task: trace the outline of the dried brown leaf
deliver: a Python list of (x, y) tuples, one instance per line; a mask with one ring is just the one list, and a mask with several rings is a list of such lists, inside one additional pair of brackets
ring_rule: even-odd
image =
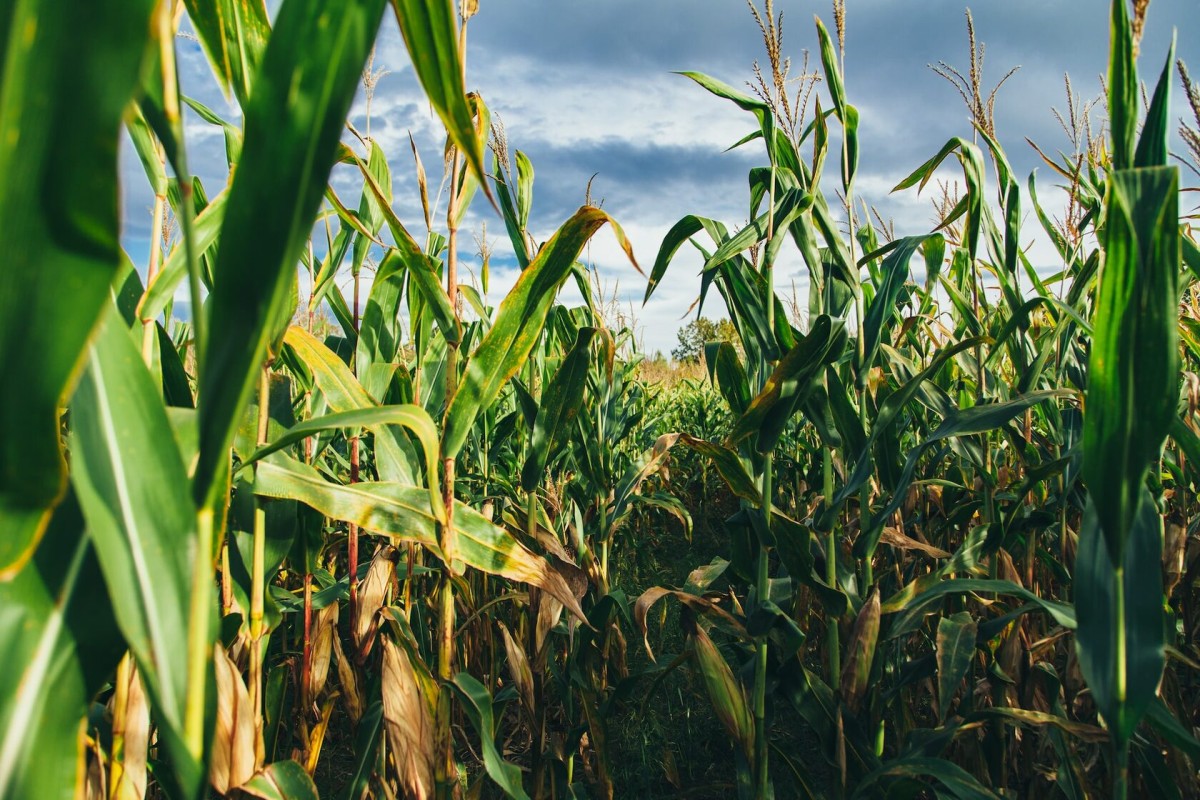
[(434, 795), (435, 788), (434, 724), (429, 701), (422, 693), (415, 673), (407, 655), (390, 638), (384, 637), (382, 641), (382, 699), (384, 720), (389, 743), (405, 796), (417, 800), (426, 800)]
[(245, 683), (239, 670), (218, 641), (215, 650), (214, 659), (217, 693), (217, 716), (211, 751), (209, 778), (212, 785), (220, 794), (226, 794), (250, 780), (262, 765), (263, 743), (255, 725), (253, 710)]

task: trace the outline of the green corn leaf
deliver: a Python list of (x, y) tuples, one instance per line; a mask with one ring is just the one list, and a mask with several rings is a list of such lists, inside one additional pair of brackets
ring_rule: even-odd
[[(180, 243), (172, 249), (165, 259), (161, 269), (150, 283), (138, 306), (138, 316), (143, 319), (151, 319), (159, 317), (174, 299), (176, 291), (187, 275), (187, 259), (185, 247)], [(200, 255), (215, 254), (223, 223), (228, 190), (222, 190), (196, 217), (193, 223), (196, 253)]]
[(857, 108), (853, 105), (847, 105), (845, 110), (844, 127), (844, 135), (846, 139), (846, 152), (842, 164), (842, 177), (844, 191), (850, 191), (853, 187), (854, 179), (856, 175), (859, 162), (859, 139), (858, 135), (859, 115)]
[[(955, 210), (961, 213), (965, 213), (967, 217), (962, 238), (972, 261), (976, 258), (979, 237), (982, 229), (984, 210), (984, 169), (982, 153), (977, 146), (963, 139), (955, 137), (948, 141), (941, 150), (893, 188), (893, 193), (919, 184), (918, 192), (932, 179), (937, 169), (949, 154), (957, 152), (964, 171), (967, 192), (960, 202), (962, 207)], [(951, 213), (950, 220), (958, 215)]]
[(375, 700), (367, 709), (359, 721), (354, 746), (355, 759), (352, 773), (346, 780), (344, 789), (338, 800), (360, 800), (374, 771), (379, 744), (382, 738), (383, 728), (383, 709), (381, 701)]
[(232, 91), (244, 109), (249, 99), (256, 72), (271, 31), (266, 8), (262, 0), (184, 0), (187, 12), (218, 81), (227, 92)]
[(461, 326), (447, 295), (439, 281), (439, 275), (432, 260), (420, 252), (411, 252), (405, 255), (409, 268), (410, 286), (420, 294), (447, 342), (457, 345), (461, 340)]
[[(852, 798), (856, 800), (880, 796), (891, 796), (891, 792), (883, 787), (896, 785), (891, 779), (906, 779), (911, 782), (923, 778), (931, 778), (937, 781), (945, 791), (944, 795), (939, 793), (939, 797), (951, 797), (960, 800), (987, 800), (1000, 797), (982, 785), (970, 773), (948, 760), (910, 755), (890, 760), (876, 770), (866, 775), (858, 785)], [(896, 792), (904, 791), (897, 787)]]
[[(429, 509), (429, 495), (425, 489), (392, 483), (366, 482), (343, 486), (327, 482), (315, 469), (279, 453), (256, 466), (255, 493), (266, 497), (297, 500), (332, 518), (356, 524), (364, 530), (387, 536), (396, 540), (420, 544), (442, 558), (438, 535), (438, 522)], [(582, 609), (563, 577), (542, 558), (526, 548), (504, 530), (464, 503), (455, 503), (455, 561), (487, 573), (534, 585), (550, 594), (581, 619), (585, 619)]]
[(1109, 125), (1111, 133), (1113, 166), (1117, 171), (1134, 167), (1134, 154), (1140, 103), (1139, 98), (1137, 69), (1134, 54), (1133, 37), (1126, 0), (1112, 0), (1110, 20), (1110, 49), (1107, 79), (1106, 83)]
[[(374, 367), (394, 365), (401, 351), (402, 325), (399, 319), (407, 267), (395, 251), (388, 251), (376, 272), (361, 322), (356, 347), (355, 366), (359, 373), (360, 382), (366, 380), (366, 372)], [(372, 396), (383, 402), (383, 393), (371, 392)]]
[(196, 514), (188, 490), (189, 483), (159, 391), (126, 329), (113, 311), (104, 317), (96, 337), (86, 352), (86, 368), (71, 404), (72, 479), (108, 585), (117, 620), (142, 674), (173, 764), (170, 774), (186, 797), (196, 797), (203, 782), (202, 754), (192, 752), (182, 743), (187, 693), (189, 609), (192, 601), (191, 568), (194, 560), (210, 558), (196, 551)]
[(464, 156), (467, 164), (491, 200), (492, 196), (486, 178), (484, 147), (488, 131), (485, 125), (481, 131), (477, 128), (471, 106), (464, 89), (464, 68), (460, 59), (458, 27), (456, 23), (456, 4), (451, 0), (390, 0), (417, 76), (430, 102), (442, 121), (450, 139)]
[(84, 534), (84, 523), (73, 497), (69, 495), (54, 510), (41, 546), (14, 578), (0, 582), (0, 639), (5, 645), (5, 657), (0, 663), (0, 797), (46, 800), (73, 800), (84, 795), (83, 776), (76, 766), (85, 758), (79, 731), (92, 698), (109, 679), (123, 648), (90, 540)]
[(1126, 534), (1132, 523), (1142, 482), (1158, 456), (1174, 418), (1179, 379), (1178, 320), (1180, 241), (1178, 222), (1178, 170), (1162, 167), (1116, 172), (1110, 178), (1106, 229), (1104, 233), (1105, 257), (1093, 321), (1094, 335), (1091, 347), (1083, 434), (1084, 458), (1083, 473), (1096, 506), (1110, 560), (1114, 568), (1121, 563)]
[(242, 132), (240, 128), (230, 124), (209, 108), (193, 98), (184, 95), (181, 99), (207, 123), (221, 128), (225, 140), (227, 165), (232, 169), (240, 159), (242, 144)]
[(58, 411), (80, 362), (85, 342), (101, 311), (121, 261), (118, 231), (117, 153), (121, 119), (138, 81), (150, 29), (152, 0), (71, 0), (53, 4), (23, 0), (5, 4), (0, 31), (4, 65), (0, 86), (0, 236), (7, 242), (4, 268), (0, 272), (0, 352), (0, 402), (0, 581), (11, 577), (31, 555), (66, 485), (65, 465), (59, 442)]
[(722, 341), (706, 344), (705, 349), (705, 362), (708, 368), (710, 380), (717, 385), (733, 412), (740, 415), (746, 411), (751, 402), (751, 396), (748, 377), (733, 344)]
[(440, 272), (431, 255), (423, 252), (391, 207), (390, 191), (385, 191), (378, 182), (375, 175), (361, 160), (357, 160), (365, 181), (364, 194), (369, 189), (376, 199), (378, 208), (386, 221), (396, 243), (396, 252), (409, 271), (411, 287), (417, 290), (413, 295), (424, 301), (446, 340), (457, 345), (461, 340), (461, 325), (440, 282)]
[(369, 145), (369, 154), (367, 163), (363, 165), (360, 158), (356, 160), (363, 171), (370, 174), (371, 178), (363, 187), (357, 219), (365, 231), (355, 238), (352, 251), (351, 274), (358, 277), (369, 249), (376, 239), (384, 221), (382, 205), (392, 206), (393, 193), (390, 169), (386, 157), (378, 143), (372, 140)]
[(841, 120), (845, 120), (847, 103), (845, 91), (841, 73), (838, 64), (837, 50), (827, 29), (819, 17), (814, 16), (820, 47), (820, 57), (827, 86), (834, 106), (834, 110)]
[(1170, 127), (1170, 94), (1173, 66), (1175, 62), (1175, 43), (1174, 37), (1143, 124), (1135, 155), (1134, 164), (1137, 168), (1158, 167), (1166, 167), (1168, 163)]
[(554, 299), (587, 241), (606, 222), (611, 224), (620, 244), (636, 267), (631, 247), (617, 222), (598, 208), (584, 206), (564, 223), (521, 274), (513, 288), (500, 304), (495, 321), (471, 357), (459, 386), (447, 410), (443, 438), (443, 456), (452, 458), (460, 452), (479, 413), (496, 399), (505, 383), (524, 366), (541, 334)]
[[(947, 439), (973, 435), (997, 429), (1005, 425), (1028, 408), (1055, 397), (1070, 396), (1072, 392), (1065, 390), (1045, 390), (1025, 394), (1004, 402), (983, 404), (954, 411), (946, 416), (936, 430), (909, 453), (893, 499), (876, 518), (876, 523), (866, 536), (860, 536), (855, 544), (856, 552), (867, 553), (873, 552), (882, 528), (878, 521), (885, 519), (901, 505), (917, 464), (928, 449)], [(834, 497), (832, 507), (839, 508), (870, 476), (871, 463), (869, 445), (860, 457), (850, 478)], [(932, 362), (930, 367), (907, 384), (912, 393), (896, 399), (903, 401), (880, 410), (890, 409), (892, 414), (898, 413), (917, 391), (921, 383), (936, 366)], [(873, 445), (877, 437), (873, 429), (869, 443)], [(961, 342), (958, 347), (964, 350), (966, 342)], [(945, 349), (939, 358), (948, 353)]]
[[(284, 342), (295, 352), (299, 359), (310, 371), (316, 384), (332, 411), (341, 413), (378, 407), (376, 403), (356, 379), (338, 355), (301, 328), (293, 326), (285, 333)], [(407, 442), (388, 426), (377, 429), (374, 445), (378, 471), (383, 480), (417, 485), (415, 459)]]
[(317, 789), (304, 767), (294, 760), (289, 759), (275, 762), (266, 767), (238, 789), (239, 791), (262, 800), (318, 800), (319, 796)]
[(975, 651), (977, 625), (970, 613), (964, 611), (939, 619), (937, 628), (936, 649), (937, 664), (939, 721), (944, 722), (948, 713), (952, 699), (970, 667), (970, 663)]
[(517, 220), (520, 230), (524, 231), (527, 228), (532, 205), (534, 171), (531, 161), (523, 151), (517, 149), (515, 156), (517, 171)]
[(735, 495), (755, 505), (761, 504), (761, 494), (753, 478), (749, 475), (743, 462), (735, 451), (723, 445), (703, 440), (684, 434), (672, 434), (679, 437), (677, 440), (697, 453), (710, 459), (729, 488)]
[(511, 800), (529, 800), (522, 784), (520, 767), (502, 759), (495, 740), (496, 735), (492, 697), (481, 683), (468, 673), (460, 671), (452, 680), (451, 685), (454, 689), (468, 718), (479, 735), (485, 768), (489, 776)]
[(1148, 722), (1174, 746), (1185, 752), (1191, 759), (1196, 760), (1200, 759), (1200, 742), (1190, 728), (1183, 725), (1167, 706), (1161, 697), (1156, 697), (1149, 706), (1146, 717)]
[(911, 632), (920, 626), (923, 615), (937, 611), (928, 607), (948, 595), (958, 595), (968, 593), (994, 593), (1018, 598), (1039, 608), (1049, 614), (1055, 623), (1069, 629), (1076, 629), (1076, 610), (1070, 606), (1056, 601), (1045, 599), (1011, 581), (968, 578), (941, 581), (925, 588), (917, 594), (908, 596), (899, 601), (889, 601), (883, 608), (883, 613), (887, 614), (903, 612), (892, 624), (888, 632), (888, 638), (894, 638)]
[(702, 629), (695, 627), (689, 637), (696, 662), (714, 710), (722, 725), (740, 748), (748, 763), (752, 763), (754, 748), (754, 725), (749, 706), (742, 688), (722, 655), (710, 638)]
[(575, 342), (546, 388), (532, 428), (528, 457), (522, 470), (521, 485), (525, 492), (532, 492), (542, 479), (549, 460), (558, 453), (564, 436), (574, 427), (573, 423), (580, 410), (591, 364), (591, 342), (600, 331), (596, 328), (581, 328)]
[(126, 129), (142, 164), (152, 192), (156, 195), (167, 195), (168, 178), (164, 164), (159, 157), (159, 146), (152, 130), (137, 103), (131, 103), (126, 114)]
[(705, 218), (689, 215), (676, 222), (664, 238), (651, 271), (643, 301), (643, 305), (647, 302), (663, 278), (670, 263), (680, 246), (701, 230), (706, 230), (716, 243), (720, 243), (726, 236), (725, 228), (721, 223)]
[[(864, 320), (864, 350), (863, 363), (858, 367), (859, 382), (865, 381), (866, 375), (874, 364), (884, 329), (898, 312), (897, 301), (910, 272), (909, 266), (911, 258), (923, 243), (933, 251), (939, 251), (939, 244), (944, 250), (944, 238), (938, 234), (923, 236), (906, 237), (888, 245), (891, 250), (883, 262), (881, 268), (884, 278), (868, 308)], [(867, 261), (872, 256), (866, 256), (863, 261)]]
[(841, 320), (835, 325), (829, 317), (823, 315), (814, 322), (807, 336), (781, 359), (762, 389), (735, 424), (726, 441), (726, 446), (732, 446), (754, 433), (759, 433), (756, 448), (761, 454), (772, 450), (789, 418), (803, 398), (804, 390), (811, 386), (812, 378), (827, 364), (837, 359), (844, 347), (846, 338)]
[(187, 374), (178, 350), (167, 332), (160, 323), (155, 323), (161, 368), (163, 394), (166, 405), (170, 406), (190, 409), (194, 408), (194, 400)]
[(439, 522), (445, 522), (445, 513), (437, 477), (438, 440), (436, 427), (432, 419), (424, 409), (415, 405), (396, 406), (368, 407), (333, 413), (303, 421), (291, 427), (277, 439), (255, 451), (244, 463), (250, 465), (273, 453), (311, 436), (330, 430), (363, 427), (377, 429), (386, 425), (398, 425), (406, 428), (414, 434), (422, 447), (426, 463), (426, 482), (430, 495), (430, 509)]
[[(773, 215), (766, 211), (757, 217), (731, 237), (722, 242), (716, 251), (705, 261), (704, 270), (708, 271), (755, 245), (767, 241), (769, 230), (781, 231), (785, 230), (805, 212), (813, 204), (813, 196), (798, 189), (792, 189), (785, 192), (776, 202)], [(771, 246), (777, 249), (787, 238), (780, 235), (771, 241)], [(769, 255), (765, 260), (770, 261)]]
[(1075, 643), (1082, 670), (1103, 718), (1120, 747), (1126, 744), (1155, 697), (1165, 664), (1161, 561), (1163, 522), (1148, 491), (1142, 488), (1120, 569), (1113, 570), (1100, 530), (1099, 506), (1092, 497), (1085, 512), (1075, 564), (1074, 591), (1078, 627)]
[(754, 114), (760, 124), (760, 133), (764, 143), (775, 142), (777, 129), (774, 114), (767, 103), (757, 98), (747, 96), (718, 80), (694, 71), (682, 71), (677, 73), (692, 80), (716, 96), (732, 101), (740, 108)]
[(334, 7), (317, 0), (285, 0), (278, 14), (245, 114), (245, 142), (230, 192), (214, 273), (215, 285), (209, 299), (211, 337), (201, 352), (199, 385), (201, 448), (193, 495), (201, 506), (212, 506), (218, 487), (215, 479), (226, 460), (233, 433), (252, 392), (258, 369), (267, 355), (271, 326), (295, 279), (295, 268), (324, 194), (328, 176), (337, 157), (340, 134), (383, 12), (384, 0), (357, 0)]

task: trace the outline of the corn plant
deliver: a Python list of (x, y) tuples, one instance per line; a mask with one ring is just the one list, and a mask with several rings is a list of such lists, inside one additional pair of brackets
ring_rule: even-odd
[[(845, 56), (845, 7), (835, 2), (836, 38), (816, 22), (827, 104), (806, 127), (781, 89), (789, 83), (771, 3), (757, 16), (773, 67), (752, 97), (697, 72), (686, 76), (754, 115), (758, 125), (740, 144), (764, 143), (766, 165), (751, 172), (750, 222), (734, 235), (716, 220), (684, 217), (665, 238), (651, 275), (648, 297), (684, 241), (704, 250), (701, 301), (712, 285), (720, 290), (746, 355), (723, 343), (710, 346), (710, 376), (736, 418), (723, 444), (735, 448), (771, 513), (746, 508), (728, 520), (730, 560), (681, 590), (651, 589), (639, 603), (640, 614), (667, 593), (681, 600), (694, 661), (721, 722), (736, 742), (740, 793), (769, 797), (775, 771), (764, 768), (765, 706), (786, 704), (826, 747), (827, 771), (788, 760), (789, 773), (806, 791), (838, 795), (913, 790), (930, 781), (942, 790), (979, 796), (1037, 785), (1026, 760), (1040, 747), (1052, 749), (1061, 792), (1080, 797), (1099, 783), (1122, 797), (1130, 784), (1127, 752), (1135, 738), (1143, 787), (1168, 787), (1170, 769), (1189, 775), (1195, 749), (1159, 693), (1163, 672), (1163, 523), (1175, 515), (1154, 472), (1168, 434), (1182, 452), (1194, 447), (1192, 430), (1179, 420), (1178, 311), (1181, 252), (1176, 171), (1165, 163), (1170, 58), (1138, 131), (1132, 24), (1124, 3), (1115, 2), (1108, 86), (1112, 147), (1049, 163), (1068, 180), (1074, 229), (1056, 226), (1038, 202), (1032, 176), (1028, 196), (1065, 264), (1049, 281), (1033, 268), (1020, 243), (1023, 192), (993, 133), (988, 102), (976, 102), (971, 138), (955, 138), (895, 188), (924, 187), (951, 156), (962, 165), (965, 196), (944, 198), (937, 230), (897, 239), (854, 204), (858, 117), (840, 75)], [(784, 243), (794, 244), (808, 269), (811, 292), (807, 330), (781, 323), (770, 274)], [(840, 222), (821, 188), (834, 122), (841, 126)], [(1089, 774), (1080, 754), (1111, 741), (1106, 775)], [(780, 446), (805, 479), (773, 480)], [(1090, 689), (1098, 718), (1064, 702), (1084, 688), (1076, 669)], [(1146, 748), (1159, 735), (1171, 743), (1171, 764)], [(724, 580), (740, 600), (728, 611), (720, 605)], [(986, 190), (989, 159), (998, 187), (993, 200)], [(910, 261), (923, 260), (924, 286), (916, 281)], [(824, 626), (823, 648), (804, 634)], [(1147, 710), (1152, 732), (1134, 733)], [(729, 640), (733, 667), (715, 642)], [(1054, 281), (1070, 284), (1064, 295), (1049, 289)], [(1086, 250), (1085, 228), (1100, 246)]]

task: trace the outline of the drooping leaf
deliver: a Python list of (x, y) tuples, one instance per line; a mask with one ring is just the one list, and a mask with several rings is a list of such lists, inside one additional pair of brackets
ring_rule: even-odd
[[(357, 524), (362, 529), (403, 541), (419, 543), (440, 556), (437, 520), (429, 510), (429, 494), (426, 489), (391, 483), (364, 482), (343, 486), (327, 482), (312, 467), (277, 454), (257, 465), (254, 491), (261, 496), (296, 500), (318, 510), (328, 517)], [(454, 557), (464, 565), (541, 588), (578, 616), (584, 618), (578, 601), (562, 576), (544, 559), (526, 548), (504, 530), (464, 503), (457, 503), (453, 514), (456, 539)]]
[(770, 452), (778, 440), (788, 420), (802, 401), (814, 378), (824, 367), (839, 356), (846, 340), (842, 321), (835, 324), (828, 316), (822, 315), (813, 324), (807, 336), (781, 359), (759, 393), (735, 424), (725, 443), (731, 446), (754, 433), (758, 433), (756, 448), (761, 453)]
[(495, 321), (471, 357), (459, 386), (447, 410), (443, 438), (443, 456), (452, 458), (460, 452), (479, 413), (494, 401), (507, 381), (524, 365), (542, 332), (549, 311), (574, 262), (591, 236), (606, 222), (611, 224), (621, 246), (636, 266), (630, 245), (622, 230), (612, 218), (598, 208), (583, 207), (561, 226), (520, 276), (513, 288), (500, 304)]
[(445, 516), (437, 478), (437, 434), (435, 425), (423, 408), (413, 405), (370, 407), (338, 412), (302, 421), (291, 427), (277, 439), (261, 447), (248, 457), (244, 463), (253, 464), (269, 455), (304, 439), (324, 431), (337, 429), (367, 427), (377, 428), (386, 425), (399, 425), (407, 428), (414, 433), (422, 446), (426, 461), (426, 479), (430, 494), (430, 510), (439, 521), (445, 521)]
[[(359, 383), (341, 358), (316, 338), (298, 326), (293, 326), (285, 333), (284, 343), (291, 348), (311, 373), (313, 380), (333, 412), (342, 413), (377, 408), (377, 404)], [(415, 485), (417, 473), (407, 441), (398, 436), (394, 429), (383, 426), (376, 429), (375, 452), (377, 467), (382, 479)]]
[(876, 770), (863, 777), (852, 797), (856, 799), (880, 796), (888, 796), (889, 792), (879, 784), (888, 785), (890, 779), (905, 779), (912, 781), (927, 777), (936, 780), (946, 792), (946, 796), (962, 800), (987, 800), (1000, 797), (985, 787), (963, 768), (946, 759), (930, 758), (911, 755), (887, 761)]
[(1043, 598), (1011, 581), (969, 578), (956, 578), (937, 582), (926, 587), (920, 593), (897, 602), (890, 601), (882, 607), (885, 614), (904, 612), (893, 623), (888, 632), (889, 637), (900, 636), (918, 626), (923, 615), (930, 613), (929, 606), (947, 595), (970, 593), (993, 593), (1011, 595), (1042, 609), (1059, 625), (1069, 629), (1076, 629), (1076, 612), (1072, 607), (1060, 602)]
[(859, 367), (860, 381), (864, 381), (866, 373), (873, 367), (884, 329), (898, 311), (897, 300), (910, 271), (909, 263), (916, 250), (923, 244), (936, 250), (938, 241), (943, 241), (939, 234), (907, 237), (891, 244), (891, 251), (884, 260), (881, 268), (884, 278), (866, 312), (863, 328), (864, 332), (863, 362)]
[(522, 784), (520, 767), (502, 759), (495, 740), (496, 734), (492, 698), (482, 684), (468, 673), (461, 672), (454, 676), (451, 684), (460, 700), (463, 708), (480, 738), (485, 768), (489, 776), (511, 800), (529, 800)]
[(239, 788), (248, 795), (266, 800), (318, 800), (317, 788), (303, 766), (294, 760), (289, 759), (273, 762)]
[(547, 386), (538, 409), (531, 434), (529, 454), (522, 471), (522, 489), (527, 492), (532, 491), (541, 480), (549, 459), (557, 453), (564, 434), (573, 427), (573, 420), (579, 412), (591, 362), (591, 342), (600, 330), (593, 328), (583, 328), (579, 332), (575, 342)]

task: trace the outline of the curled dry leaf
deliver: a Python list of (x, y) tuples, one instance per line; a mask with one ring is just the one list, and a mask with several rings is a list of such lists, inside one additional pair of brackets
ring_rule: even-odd
[(535, 656), (539, 664), (543, 663), (543, 658), (545, 654), (545, 644), (549, 633), (558, 623), (561, 618), (563, 610), (563, 604), (557, 599), (546, 593), (538, 593), (536, 603)]
[(110, 768), (111, 790), (108, 795), (113, 800), (141, 800), (146, 796), (147, 782), (147, 759), (150, 729), (150, 719), (148, 701), (136, 665), (127, 653), (118, 667), (112, 704), (113, 726), (113, 749)]
[(384, 545), (376, 551), (366, 578), (360, 583), (358, 590), (358, 603), (355, 613), (353, 630), (354, 634), (354, 641), (360, 655), (364, 655), (370, 651), (377, 628), (376, 615), (383, 607), (386, 592), (391, 582), (397, 558), (397, 549), (389, 545)]
[(1185, 527), (1174, 521), (1169, 521), (1165, 526), (1163, 556), (1164, 582), (1164, 596), (1169, 598), (1180, 582), (1184, 573), (1185, 561), (1185, 555), (1187, 547), (1187, 532)]
[(951, 558), (951, 553), (907, 536), (898, 528), (889, 526), (884, 528), (880, 537), (880, 542), (899, 549), (908, 550), (916, 550), (936, 559)]
[(382, 696), (383, 712), (389, 745), (396, 763), (404, 795), (415, 800), (425, 800), (433, 796), (435, 785), (434, 727), (429, 703), (422, 693), (415, 673), (407, 655), (389, 638), (383, 637), (382, 642)]
[(532, 720), (534, 709), (534, 691), (533, 680), (528, 658), (524, 651), (503, 622), (497, 622), (504, 641), (508, 670), (518, 690), (522, 704)]
[(358, 676), (354, 666), (346, 656), (341, 644), (340, 638), (335, 634), (332, 638), (333, 649), (336, 656), (336, 664), (339, 682), (342, 689), (342, 697), (347, 711), (353, 723), (357, 724), (361, 718), (364, 710), (364, 703), (359, 687)]
[(109, 775), (105, 773), (105, 760), (102, 756), (98, 742), (89, 736), (87, 746), (87, 767), (84, 780), (82, 795), (83, 800), (108, 800), (109, 795), (108, 786)]
[(306, 689), (306, 708), (315, 700), (324, 688), (327, 681), (332, 654), (333, 641), (336, 637), (336, 628), (339, 616), (339, 603), (332, 603), (318, 611), (315, 627), (317, 632), (312, 643), (311, 666), (308, 685)]
[(650, 608), (659, 600), (668, 595), (673, 596), (695, 613), (709, 616), (732, 631), (739, 637), (748, 638), (744, 626), (733, 616), (707, 597), (696, 595), (686, 591), (674, 590), (659, 586), (648, 589), (639, 597), (634, 606), (634, 620), (643, 637), (643, 642), (649, 657), (655, 660), (648, 638), (647, 616)]
[(211, 751), (209, 778), (214, 789), (221, 794), (226, 794), (248, 782), (260, 768), (263, 758), (263, 743), (256, 730), (253, 711), (247, 689), (239, 670), (218, 641), (215, 648), (214, 659), (217, 693), (217, 717)]

